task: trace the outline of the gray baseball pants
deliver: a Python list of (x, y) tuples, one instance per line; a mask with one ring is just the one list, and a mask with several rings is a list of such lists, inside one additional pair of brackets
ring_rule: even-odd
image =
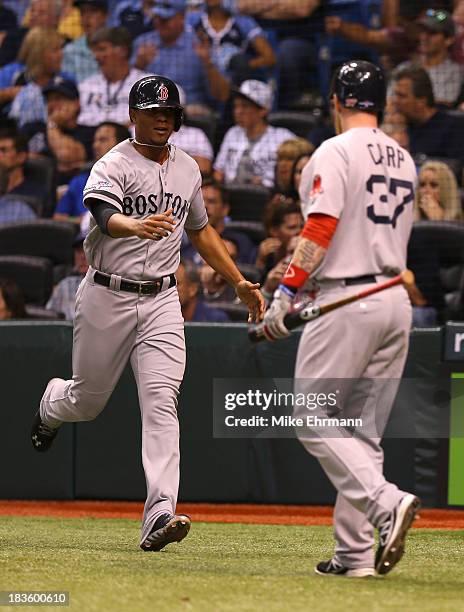
[(73, 380), (52, 379), (47, 386), (40, 405), (41, 420), (53, 428), (64, 422), (92, 421), (103, 410), (127, 363), (130, 359), (138, 390), (142, 424), (142, 460), (147, 486), (147, 495), (142, 522), (141, 543), (146, 538), (158, 516), (164, 512), (175, 513), (179, 481), (179, 427), (177, 415), (177, 397), (185, 366), (185, 349), (183, 321), (176, 286), (169, 289), (165, 278), (160, 294), (144, 296), (117, 290), (117, 282), (109, 289), (93, 282), (94, 270), (90, 269), (77, 291), (73, 346)]
[[(403, 287), (398, 286), (353, 303), (307, 324), (303, 332), (297, 355), (294, 389), (298, 392), (327, 392), (328, 388), (340, 387), (340, 395), (333, 416), (362, 418), (364, 425), (353, 434), (344, 427), (319, 426), (299, 429), (296, 433), (306, 450), (316, 457), (338, 492), (334, 512), (334, 533), (336, 541), (336, 557), (346, 568), (374, 567), (374, 526), (378, 526), (405, 494), (383, 477), (383, 452), (380, 446), (380, 441), (393, 404), (407, 355), (411, 320), (411, 308), (408, 296)], [(345, 287), (344, 281), (330, 281), (322, 284), (316, 303), (328, 303), (373, 285)], [(304, 417), (309, 413), (305, 407), (295, 407), (294, 416)], [(320, 417), (328, 417), (325, 408), (314, 412)]]

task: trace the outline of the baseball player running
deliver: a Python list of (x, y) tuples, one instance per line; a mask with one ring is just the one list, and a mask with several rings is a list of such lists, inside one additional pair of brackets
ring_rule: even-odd
[[(343, 416), (361, 413), (376, 426), (374, 434), (362, 429), (353, 436), (346, 429), (327, 426), (299, 429), (297, 434), (304, 447), (317, 458), (338, 492), (334, 512), (336, 550), (333, 559), (317, 564), (316, 573), (328, 576), (360, 577), (388, 573), (403, 556), (405, 538), (419, 505), (418, 498), (399, 489), (383, 477), (383, 458), (380, 439), (391, 408), (407, 355), (411, 316), (411, 308), (405, 287), (397, 286), (317, 319), (306, 326), (301, 337), (296, 362), (295, 385), (299, 392), (327, 390), (328, 379), (337, 379), (342, 389)], [(264, 332), (269, 341), (289, 335), (283, 319), (297, 290), (312, 276), (320, 285), (317, 303), (328, 303), (353, 293), (352, 285), (358, 285), (360, 290), (397, 274), (405, 268), (407, 244), (412, 224), (416, 170), (410, 154), (378, 128), (378, 117), (385, 105), (386, 90), (383, 72), (376, 66), (366, 61), (350, 61), (340, 67), (334, 78), (333, 99), (337, 136), (324, 142), (304, 168), (300, 188), (302, 208), (306, 222), (293, 258), (264, 318)], [(383, 379), (385, 393), (372, 397), (366, 390), (378, 379)], [(374, 528), (379, 529), (379, 545), (374, 559)], [(295, 407), (295, 416), (308, 414), (304, 407)]]
[(48, 384), (33, 423), (31, 435), (34, 448), (41, 452), (49, 449), (62, 423), (93, 420), (103, 410), (126, 364), (130, 360), (138, 389), (142, 421), (142, 458), (147, 484), (147, 498), (144, 509), (140, 547), (146, 551), (160, 551), (167, 543), (183, 540), (190, 528), (190, 517), (175, 514), (179, 479), (179, 431), (177, 415), (177, 398), (185, 363), (184, 329), (174, 273), (178, 267), (181, 239), (184, 227), (192, 243), (207, 262), (233, 285), (239, 298), (248, 306), (250, 322), (262, 319), (265, 304), (257, 285), (246, 281), (236, 267), (215, 230), (209, 225), (201, 191), (201, 178), (198, 165), (183, 151), (168, 143), (169, 136), (181, 127), (183, 112), (176, 84), (163, 76), (147, 76), (136, 82), (130, 91), (129, 106), (130, 117), (135, 126), (135, 138), (126, 140), (114, 147), (94, 165), (84, 191), (84, 203), (92, 213), (91, 228), (84, 246), (90, 268), (77, 293), (73, 348), (73, 377), (70, 381), (54, 378)]

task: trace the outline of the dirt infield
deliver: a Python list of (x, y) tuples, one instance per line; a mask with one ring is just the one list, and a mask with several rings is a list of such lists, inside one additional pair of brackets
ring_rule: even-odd
[[(194, 521), (203, 522), (302, 525), (332, 525), (332, 508), (323, 506), (296, 506), (236, 504), (207, 504), (201, 503), (189, 504), (180, 503), (177, 512), (189, 514)], [(141, 519), (144, 504), (137, 502), (77, 501), (18, 501), (0, 500), (0, 516), (49, 516), (67, 518), (89, 517), (98, 518), (120, 518)], [(425, 509), (420, 511), (420, 516), (413, 526), (419, 528), (450, 529), (464, 529), (464, 510), (451, 510)]]

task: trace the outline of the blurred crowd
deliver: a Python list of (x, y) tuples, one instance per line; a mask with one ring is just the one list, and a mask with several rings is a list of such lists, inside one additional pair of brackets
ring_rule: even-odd
[[(210, 221), (222, 237), (231, 255), (250, 280), (261, 281), (265, 298), (270, 299), (287, 266), (303, 224), (298, 191), (301, 172), (317, 146), (334, 135), (329, 98), (331, 76), (338, 65), (350, 58), (366, 59), (382, 65), (388, 77), (388, 101), (381, 128), (412, 154), (418, 169), (418, 186), (414, 204), (416, 227), (410, 249), (409, 265), (416, 273), (416, 287), (411, 292), (416, 325), (434, 325), (450, 318), (464, 318), (464, 255), (455, 236), (463, 222), (464, 110), (464, 0), (201, 0), (0, 0), (0, 319), (32, 317), (73, 319), (75, 292), (87, 268), (82, 244), (89, 226), (89, 214), (83, 206), (82, 193), (92, 164), (118, 143), (132, 136), (127, 97), (133, 83), (146, 74), (163, 74), (178, 83), (185, 111), (185, 124), (170, 139), (197, 161), (203, 176), (203, 193)], [(247, 317), (228, 284), (205, 264), (185, 238), (177, 282), (185, 321), (243, 321)], [(424, 225), (441, 229), (439, 242), (421, 229)], [(318, 288), (310, 285), (299, 298), (309, 300)]]

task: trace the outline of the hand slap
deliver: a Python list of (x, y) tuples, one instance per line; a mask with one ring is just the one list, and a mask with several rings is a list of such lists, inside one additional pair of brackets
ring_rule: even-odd
[(242, 280), (236, 285), (236, 293), (240, 300), (247, 306), (249, 311), (248, 322), (251, 323), (258, 323), (263, 319), (266, 306), (264, 298), (259, 290), (261, 284), (257, 283), (251, 283), (250, 281)]

